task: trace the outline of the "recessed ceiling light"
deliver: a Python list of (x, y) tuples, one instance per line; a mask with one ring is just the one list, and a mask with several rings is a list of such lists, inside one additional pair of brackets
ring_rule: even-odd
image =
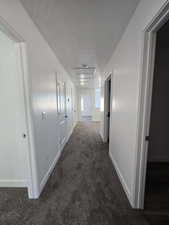
[(80, 80), (80, 83), (84, 83), (89, 81), (88, 80)]
[(90, 79), (86, 78), (81, 78), (78, 80), (83, 81), (88, 81)]

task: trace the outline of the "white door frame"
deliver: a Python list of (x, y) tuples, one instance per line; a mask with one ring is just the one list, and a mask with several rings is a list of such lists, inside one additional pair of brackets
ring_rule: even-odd
[(0, 16), (0, 27), (1, 31), (5, 33), (9, 38), (15, 42), (19, 49), (20, 54), (19, 55), (21, 62), (21, 72), (22, 72), (21, 76), (23, 85), (24, 103), (26, 123), (28, 143), (28, 149), (27, 155), (28, 161), (28, 182), (27, 187), (28, 191), (28, 195), (30, 199), (34, 199), (38, 198), (40, 194), (38, 182), (37, 169), (36, 156), (35, 154), (34, 137), (33, 131), (32, 112), (31, 97), (30, 92), (30, 88), (29, 84), (30, 84), (28, 73), (27, 62), (27, 54), (26, 43), (22, 37), (2, 18)]
[[(109, 74), (107, 78), (105, 79), (104, 84), (104, 131), (103, 129), (104, 134), (103, 139), (104, 137), (103, 141), (106, 142), (108, 142), (108, 137), (109, 139), (108, 134), (109, 136), (108, 131), (108, 120), (107, 116), (108, 110), (108, 94), (109, 96), (108, 83), (110, 79), (111, 81), (111, 86), (112, 84), (112, 74)], [(111, 87), (110, 100), (110, 107), (111, 105), (112, 95), (112, 89)], [(110, 108), (110, 114), (109, 123), (111, 120), (111, 107)], [(110, 130), (110, 126), (109, 124), (109, 128)]]
[(147, 140), (146, 142), (145, 137), (149, 135), (150, 120), (151, 112), (151, 104), (153, 84), (154, 68), (155, 55), (156, 45), (156, 33), (169, 18), (169, 3), (168, 1), (157, 14), (146, 28), (143, 33), (143, 47), (141, 69), (142, 70), (140, 83), (139, 110), (139, 115), (138, 113), (139, 119), (138, 125), (137, 144), (136, 167), (135, 172), (134, 195), (134, 200), (133, 204), (134, 208), (144, 209), (144, 206), (146, 174), (147, 165), (148, 145)]

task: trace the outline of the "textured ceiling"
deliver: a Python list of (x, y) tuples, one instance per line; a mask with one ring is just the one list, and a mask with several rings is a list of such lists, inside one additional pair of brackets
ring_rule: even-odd
[(20, 0), (23, 5), (37, 26), (44, 37), (47, 41), (66, 70), (74, 77), (76, 76), (73, 68), (85, 64), (89, 66), (96, 67), (96, 69), (102, 71), (112, 54), (114, 49), (131, 17), (136, 7), (139, 0), (65, 0)]

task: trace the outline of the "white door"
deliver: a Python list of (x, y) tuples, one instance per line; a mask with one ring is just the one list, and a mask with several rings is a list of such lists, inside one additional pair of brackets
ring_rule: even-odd
[(66, 122), (67, 117), (66, 114), (66, 91), (65, 82), (57, 81), (57, 95), (58, 111), (58, 117), (59, 123), (58, 121), (59, 131), (59, 144), (61, 149), (63, 148), (66, 141), (66, 130), (67, 132), (66, 125), (67, 127)]
[(72, 100), (72, 88), (71, 86), (67, 86), (66, 89), (66, 111), (67, 127), (67, 134), (69, 134), (73, 125), (72, 123), (73, 119), (72, 115), (73, 115)]
[(92, 98), (90, 94), (86, 93), (82, 95), (81, 98), (81, 116), (84, 117), (92, 117)]
[(0, 31), (0, 126), (0, 186), (7, 187), (22, 187), (27, 186), (28, 178), (28, 161), (27, 156), (28, 152), (27, 133), (25, 111), (24, 100), (23, 83), (21, 70), (20, 57), (20, 52), (19, 45), (14, 42), (8, 38), (5, 34)]

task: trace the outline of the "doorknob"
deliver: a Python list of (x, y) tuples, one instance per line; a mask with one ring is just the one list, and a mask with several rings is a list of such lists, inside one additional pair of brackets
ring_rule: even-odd
[(24, 132), (22, 135), (23, 138), (26, 138), (26, 134)]
[(148, 137), (147, 135), (145, 138), (146, 141), (149, 141), (150, 139), (149, 135)]
[(67, 114), (66, 116), (65, 114), (65, 118), (68, 118)]

